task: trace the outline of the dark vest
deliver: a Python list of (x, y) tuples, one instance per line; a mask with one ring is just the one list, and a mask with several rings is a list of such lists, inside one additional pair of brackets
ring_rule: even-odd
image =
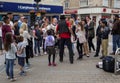
[(68, 27), (66, 23), (66, 21), (60, 21), (58, 24), (59, 29), (58, 30), (59, 34), (64, 33), (70, 33)]
[(35, 35), (39, 38), (37, 39), (35, 37), (35, 41), (36, 40), (41, 40), (41, 34), (40, 30), (35, 29)]

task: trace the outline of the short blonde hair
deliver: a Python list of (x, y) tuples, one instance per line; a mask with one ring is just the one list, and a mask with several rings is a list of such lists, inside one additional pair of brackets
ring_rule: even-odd
[(74, 25), (74, 19), (71, 18), (70, 21), (71, 25)]

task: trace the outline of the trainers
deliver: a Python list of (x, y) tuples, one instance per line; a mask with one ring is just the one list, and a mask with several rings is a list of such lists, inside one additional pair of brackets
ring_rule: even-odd
[(106, 58), (105, 57), (105, 56), (101, 56), (100, 59)]
[(115, 52), (111, 52), (113, 53), (110, 53), (110, 55), (115, 55)]
[(51, 65), (56, 66), (56, 64), (54, 63)]
[(38, 54), (35, 54), (35, 56), (38, 56)]
[(9, 75), (8, 77), (7, 75), (7, 79), (10, 79)]
[(100, 55), (94, 55), (94, 57), (98, 57)]
[(47, 53), (48, 52), (44, 52), (45, 56)]
[(82, 58), (83, 57), (78, 57), (77, 60), (81, 60)]
[(26, 76), (26, 72), (23, 71), (18, 74), (21, 76)]
[(16, 78), (13, 78), (9, 80), (12, 82), (16, 81)]
[(71, 61), (70, 64), (73, 64), (73, 61)]
[(49, 63), (48, 66), (51, 66), (53, 64)]
[(39, 55), (40, 56), (41, 56), (40, 52)]
[(87, 54), (86, 56), (89, 57), (91, 56)]

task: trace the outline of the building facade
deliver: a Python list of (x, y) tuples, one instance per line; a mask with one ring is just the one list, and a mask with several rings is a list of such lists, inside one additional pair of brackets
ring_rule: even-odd
[(85, 18), (85, 16), (90, 16), (92, 20), (93, 18), (96, 23), (96, 27), (98, 24), (98, 22), (100, 18), (106, 18), (110, 19), (112, 18), (114, 14), (119, 14), (120, 16), (120, 0), (64, 0), (63, 6), (64, 8), (64, 14), (68, 15), (72, 15), (71, 14), (75, 16), (79, 16), (81, 18)]
[[(37, 3), (33, 1), (35, 0), (0, 0), (0, 17), (1, 17), (8, 12), (13, 12), (15, 16), (20, 14), (21, 13), (25, 15), (29, 15), (31, 11), (34, 12), (38, 12), (36, 11), (43, 12), (48, 16), (51, 18), (53, 16), (57, 16), (57, 17), (61, 14), (63, 13), (63, 7), (60, 1), (61, 0), (41, 0), (41, 2), (39, 2), (39, 5), (35, 4)], [(54, 3), (55, 2), (57, 3)]]

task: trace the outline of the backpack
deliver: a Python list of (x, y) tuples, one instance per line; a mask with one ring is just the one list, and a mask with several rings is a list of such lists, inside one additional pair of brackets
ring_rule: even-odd
[(115, 59), (114, 58), (110, 56), (107, 56), (102, 60), (103, 64), (103, 70), (107, 72), (114, 72)]

